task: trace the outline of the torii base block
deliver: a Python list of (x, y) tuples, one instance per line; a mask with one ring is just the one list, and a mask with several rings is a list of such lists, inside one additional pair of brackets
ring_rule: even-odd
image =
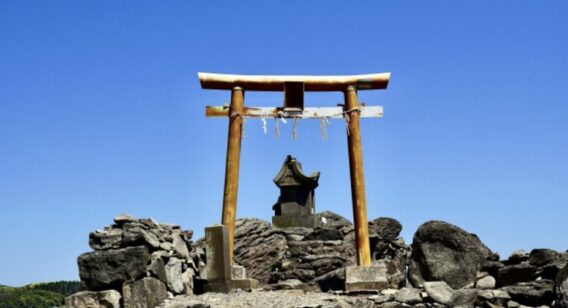
[(387, 278), (387, 269), (385, 266), (375, 265), (370, 266), (347, 266), (345, 270), (345, 291), (372, 291), (383, 290), (389, 288), (389, 282)]
[(229, 247), (229, 231), (227, 226), (221, 225), (214, 225), (205, 229), (206, 260), (207, 262), (204, 274), (206, 281), (204, 288), (205, 292), (229, 293), (234, 290), (239, 289), (247, 290), (251, 289), (258, 288), (258, 281), (254, 279), (249, 279), (245, 278), (246, 274), (244, 268), (240, 266), (233, 265), (230, 258)]

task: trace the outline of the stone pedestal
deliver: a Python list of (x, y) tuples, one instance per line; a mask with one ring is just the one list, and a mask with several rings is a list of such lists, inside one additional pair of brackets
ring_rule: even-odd
[(203, 277), (207, 280), (204, 288), (206, 292), (214, 292), (227, 293), (237, 289), (249, 289), (258, 288), (258, 281), (253, 279), (247, 279), (244, 267), (232, 264), (230, 259), (229, 244), (229, 238), (228, 227), (221, 225), (216, 225), (205, 228), (206, 265)]
[(370, 291), (381, 290), (389, 288), (389, 282), (387, 277), (386, 268), (383, 266), (369, 266), (365, 267), (361, 266), (346, 266), (345, 285), (345, 291)]
[(315, 215), (298, 215), (294, 216), (272, 216), (272, 227), (275, 228), (285, 229), (286, 228), (296, 227), (315, 228), (316, 226), (316, 219)]

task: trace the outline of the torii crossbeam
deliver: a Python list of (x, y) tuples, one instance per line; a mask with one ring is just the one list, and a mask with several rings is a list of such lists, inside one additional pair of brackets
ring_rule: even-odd
[[(231, 90), (231, 101), (229, 106), (207, 106), (206, 117), (229, 117), (229, 126), (223, 204), (222, 224), (229, 227), (229, 246), (232, 261), (234, 239), (241, 143), (243, 118), (248, 117), (255, 118), (344, 118), (347, 122), (348, 148), (353, 211), (358, 266), (370, 266), (371, 262), (364, 178), (361, 139), (359, 118), (364, 117), (382, 117), (383, 111), (382, 106), (360, 106), (357, 96), (357, 90), (369, 90), (386, 89), (390, 78), (390, 73), (342, 76), (265, 76), (198, 73), (202, 88), (209, 89)], [(304, 91), (340, 91), (344, 93), (345, 105), (338, 107), (304, 108)], [(244, 91), (284, 91), (284, 107), (244, 107)]]

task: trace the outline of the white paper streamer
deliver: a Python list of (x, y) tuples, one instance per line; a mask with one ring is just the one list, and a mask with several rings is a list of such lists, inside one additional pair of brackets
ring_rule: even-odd
[(294, 117), (292, 123), (292, 137), (294, 141), (297, 140), (297, 127), (299, 122), (299, 118), (298, 117)]
[(261, 118), (262, 124), (262, 126), (264, 134), (267, 134), (267, 123), (266, 118), (262, 117), (264, 118)]
[(280, 138), (280, 130), (278, 122), (278, 118), (275, 117), (275, 138), (278, 139)]

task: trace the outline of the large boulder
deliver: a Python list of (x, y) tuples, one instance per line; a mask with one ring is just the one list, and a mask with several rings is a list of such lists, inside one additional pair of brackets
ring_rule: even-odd
[(418, 286), (425, 281), (444, 281), (453, 288), (458, 289), (467, 285), (475, 282), (477, 273), (485, 262), (492, 254), (491, 250), (483, 244), (475, 234), (471, 234), (454, 225), (441, 221), (429, 221), (420, 226), (415, 234), (413, 239), (409, 278), (413, 285)]
[(146, 277), (142, 279), (132, 282), (125, 283), (123, 288), (124, 304), (124, 308), (143, 308), (156, 307), (165, 300), (168, 296), (165, 284), (160, 280), (150, 277)]
[(150, 255), (146, 246), (136, 246), (113, 250), (104, 250), (85, 253), (78, 257), (79, 272), (81, 281), (83, 281), (89, 290), (115, 289), (120, 290), (123, 282), (130, 280), (134, 280), (143, 276), (146, 274), (146, 268), (150, 259)]
[(108, 290), (106, 291), (101, 291), (97, 292), (93, 291), (84, 291), (76, 293), (66, 298), (65, 303), (65, 308), (81, 308), (85, 307), (92, 308), (120, 308), (121, 294), (115, 290)]

